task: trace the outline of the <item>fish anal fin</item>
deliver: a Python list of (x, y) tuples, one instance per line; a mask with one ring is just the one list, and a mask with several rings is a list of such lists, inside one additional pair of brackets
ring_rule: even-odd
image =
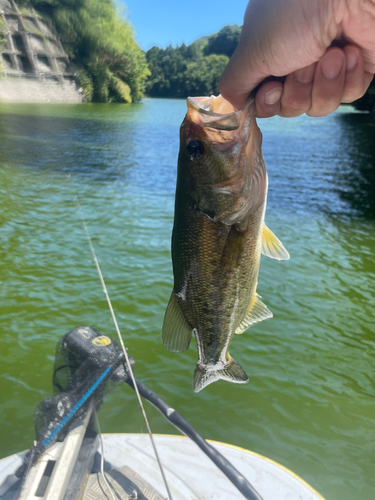
[(262, 246), (261, 250), (262, 254), (271, 258), (279, 260), (289, 260), (290, 256), (288, 252), (280, 241), (268, 227), (264, 223), (262, 234)]
[(205, 365), (200, 362), (197, 363), (194, 373), (193, 386), (194, 392), (198, 392), (208, 385), (220, 379), (235, 383), (248, 383), (248, 377), (240, 365), (234, 360), (231, 357), (229, 361), (225, 366), (219, 366)]
[(162, 330), (163, 345), (171, 352), (183, 352), (188, 349), (192, 335), (192, 329), (186, 320), (176, 300), (173, 289), (165, 314)]
[(235, 332), (237, 335), (242, 333), (255, 323), (268, 319), (273, 317), (273, 314), (261, 300), (260, 300), (260, 295), (256, 294), (252, 300), (248, 311), (238, 327)]

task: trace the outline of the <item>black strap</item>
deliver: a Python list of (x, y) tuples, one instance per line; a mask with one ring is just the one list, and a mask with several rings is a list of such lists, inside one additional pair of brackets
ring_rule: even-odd
[[(140, 394), (163, 414), (177, 429), (196, 443), (199, 447), (214, 463), (226, 476), (231, 482), (242, 494), (248, 500), (263, 500), (259, 493), (253, 487), (231, 463), (219, 452), (202, 438), (186, 420), (174, 409), (169, 406), (154, 392), (146, 387), (143, 383), (136, 379), (137, 386)], [(129, 378), (126, 382), (134, 389), (132, 382)]]

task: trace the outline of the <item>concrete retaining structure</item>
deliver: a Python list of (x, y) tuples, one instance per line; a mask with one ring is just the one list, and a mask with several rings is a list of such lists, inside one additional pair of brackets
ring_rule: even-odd
[(78, 90), (74, 81), (61, 83), (18, 78), (0, 80), (0, 102), (40, 103), (82, 103), (83, 99), (82, 95)]

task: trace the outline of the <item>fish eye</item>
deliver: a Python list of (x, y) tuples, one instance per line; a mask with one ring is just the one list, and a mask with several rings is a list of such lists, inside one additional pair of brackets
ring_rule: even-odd
[(199, 160), (203, 155), (205, 151), (205, 147), (203, 143), (196, 139), (194, 139), (189, 141), (187, 145), (187, 149), (188, 155), (189, 155), (191, 160)]

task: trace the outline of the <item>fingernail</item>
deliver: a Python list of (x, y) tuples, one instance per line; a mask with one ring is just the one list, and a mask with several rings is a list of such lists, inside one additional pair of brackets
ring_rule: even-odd
[(296, 79), (299, 83), (303, 83), (305, 84), (310, 83), (313, 81), (315, 72), (315, 64), (303, 68), (296, 71), (295, 71), (294, 75), (295, 81)]
[(324, 77), (329, 80), (332, 80), (338, 77), (342, 69), (344, 62), (344, 56), (342, 52), (337, 51), (332, 51), (326, 54), (323, 58), (321, 64), (321, 69)]
[(358, 62), (359, 58), (358, 50), (353, 47), (349, 48), (351, 49), (348, 48), (345, 53), (346, 57), (346, 70), (348, 71), (352, 71), (356, 66)]
[(275, 88), (266, 93), (264, 97), (264, 102), (268, 105), (273, 105), (277, 103), (280, 99), (283, 91), (283, 89), (279, 87), (277, 88)]

